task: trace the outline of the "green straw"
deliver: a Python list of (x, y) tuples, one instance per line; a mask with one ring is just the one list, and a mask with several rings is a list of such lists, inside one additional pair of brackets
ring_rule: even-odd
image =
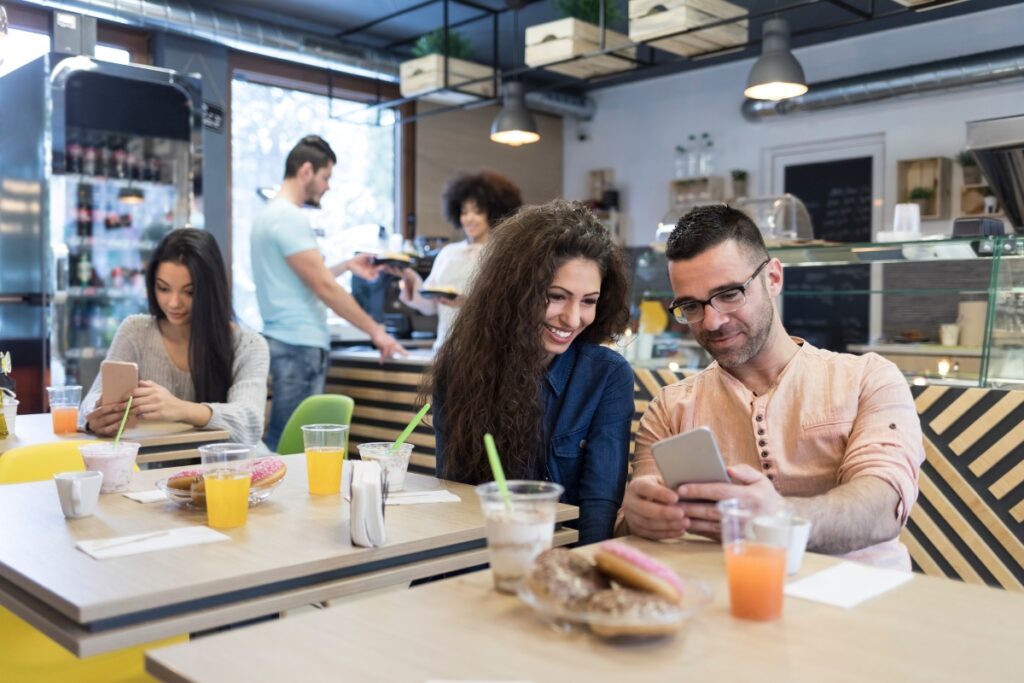
[(397, 439), (392, 445), (389, 450), (393, 452), (397, 451), (410, 435), (415, 428), (421, 421), (425, 415), (429, 410), (431, 406), (427, 402), (405, 428)]
[(506, 509), (511, 509), (510, 495), (501, 463), (493, 437), (489, 432), (484, 435), (484, 443), (494, 478), (495, 481), (501, 493)]
[(132, 403), (132, 396), (129, 395), (125, 411), (122, 418), (116, 435), (114, 441), (114, 447), (116, 448), (122, 435)]

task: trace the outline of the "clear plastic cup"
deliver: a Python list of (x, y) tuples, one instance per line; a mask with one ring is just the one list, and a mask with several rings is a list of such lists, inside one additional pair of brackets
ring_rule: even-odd
[(104, 475), (100, 493), (108, 493), (124, 491), (129, 488), (140, 444), (132, 442), (121, 441), (116, 445), (111, 441), (98, 441), (94, 443), (80, 445), (79, 449), (87, 470), (100, 472)]
[(72, 434), (77, 431), (78, 411), (82, 396), (82, 387), (78, 384), (59, 387), (47, 387), (48, 398), (52, 417), (53, 430), (55, 434)]
[(252, 469), (252, 447), (240, 444), (227, 443), (203, 445), (199, 447), (202, 464), (208, 524), (211, 528), (229, 529), (244, 526), (247, 520)]
[(312, 495), (325, 495), (336, 494), (340, 492), (343, 463), (346, 455), (345, 448), (348, 426), (336, 424), (313, 424), (302, 426), (309, 492)]
[(564, 491), (562, 485), (545, 481), (511, 480), (507, 482), (510, 496), (507, 504), (495, 481), (475, 487), (485, 519), (490, 564), (496, 590), (507, 593), (514, 593), (540, 553), (551, 547), (558, 501)]
[(718, 502), (717, 506), (721, 514), (722, 542), (726, 563), (731, 612), (735, 617), (759, 621), (771, 621), (781, 617), (783, 605), (783, 590), (787, 566), (787, 557), (793, 521), (790, 509), (785, 506), (762, 506), (736, 498)]
[(398, 492), (404, 490), (404, 482), (414, 445), (407, 442), (402, 444), (399, 448), (392, 452), (393, 442), (371, 442), (373, 443), (360, 444), (358, 448), (361, 460), (376, 461), (386, 470), (389, 492)]
[(15, 434), (15, 422), (19, 401), (15, 399), (5, 396), (3, 400), (2, 411), (4, 417), (7, 434), (5, 435), (0, 434), (0, 437)]

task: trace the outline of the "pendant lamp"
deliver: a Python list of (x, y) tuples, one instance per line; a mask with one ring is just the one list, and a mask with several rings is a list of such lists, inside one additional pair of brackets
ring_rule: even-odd
[(503, 106), (493, 122), (491, 128), (490, 139), (495, 142), (512, 146), (519, 146), (536, 142), (540, 139), (535, 121), (526, 106), (522, 82), (511, 81), (504, 84)]
[(774, 101), (800, 96), (807, 92), (808, 88), (802, 67), (790, 51), (790, 33), (788, 23), (785, 19), (773, 18), (765, 21), (763, 25), (763, 46), (762, 53), (751, 69), (744, 94), (747, 98)]

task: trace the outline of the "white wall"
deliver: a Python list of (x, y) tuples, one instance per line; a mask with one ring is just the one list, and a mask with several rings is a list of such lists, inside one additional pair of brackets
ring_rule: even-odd
[[(673, 175), (674, 147), (692, 133), (710, 132), (716, 144), (715, 173), (726, 176), (731, 168), (749, 171), (749, 195), (768, 191), (768, 178), (759, 177), (763, 149), (881, 132), (885, 137), (883, 229), (891, 229), (896, 183), (896, 160), (935, 156), (953, 156), (965, 147), (965, 121), (1024, 113), (1024, 81), (1016, 79), (1001, 85), (983, 86), (785, 117), (778, 120), (750, 123), (741, 116), (742, 91), (753, 60), (746, 60), (592, 92), (598, 108), (595, 118), (584, 126), (589, 139), (579, 141), (579, 123), (565, 119), (564, 193), (569, 198), (587, 197), (587, 170), (612, 167), (621, 196), (628, 245), (651, 243), (657, 223), (668, 209), (668, 184)], [(812, 83), (1024, 44), (1024, 6), (1020, 4), (794, 51)], [(949, 232), (951, 221), (931, 221), (922, 226), (926, 232)], [(960, 170), (954, 166), (953, 216), (959, 207)]]

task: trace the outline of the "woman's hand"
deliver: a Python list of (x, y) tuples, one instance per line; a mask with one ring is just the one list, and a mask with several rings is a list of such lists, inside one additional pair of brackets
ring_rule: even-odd
[(164, 387), (152, 381), (142, 380), (139, 385), (132, 393), (132, 414), (143, 420), (154, 421), (188, 422), (189, 408), (192, 404), (176, 397)]
[(119, 426), (128, 402), (115, 403), (104, 406), (97, 400), (93, 411), (88, 414), (86, 420), (88, 429), (94, 433), (101, 436), (115, 436)]

